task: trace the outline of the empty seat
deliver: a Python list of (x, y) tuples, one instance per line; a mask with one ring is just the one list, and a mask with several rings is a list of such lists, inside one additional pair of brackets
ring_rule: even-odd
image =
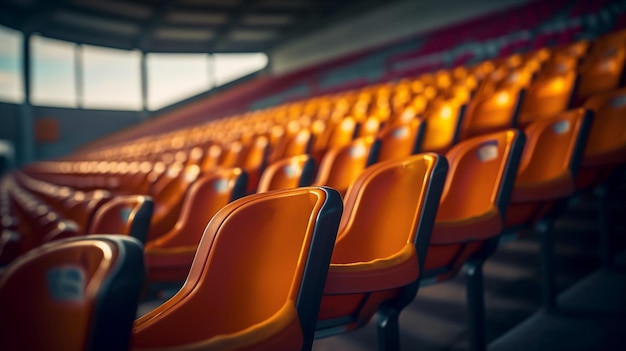
[(224, 350), (310, 350), (312, 343), (321, 296), (342, 211), (341, 198), (337, 192), (329, 188), (306, 187), (246, 196), (229, 204), (215, 215), (205, 230), (187, 279), (179, 292), (157, 308), (136, 320), (133, 330), (132, 348), (136, 350), (177, 350), (181, 349)]
[(316, 177), (313, 184), (320, 186), (328, 186), (333, 188), (344, 194), (349, 186), (358, 176), (364, 169), (375, 162), (378, 154), (379, 142), (372, 137), (366, 137), (357, 139), (346, 145), (337, 147), (330, 150), (325, 154), (319, 166)]
[(469, 327), (471, 348), (477, 350), (485, 349), (484, 320), (484, 308), (482, 284), (482, 264), (495, 250), (501, 234), (508, 205), (525, 139), (523, 133), (516, 130), (504, 131), (471, 138), (461, 142), (445, 154), (451, 166), (442, 195), (424, 267), (422, 284), (426, 285), (452, 278), (465, 264), (466, 268), (469, 317)]
[(484, 91), (475, 95), (470, 101), (467, 106), (461, 127), (460, 136), (460, 140), (474, 136), (512, 128), (517, 126), (518, 110), (524, 95), (524, 90), (517, 84), (508, 84), (507, 86), (499, 88), (493, 91)]
[(421, 147), (423, 134), (425, 129), (426, 122), (419, 119), (413, 119), (403, 124), (396, 124), (386, 128), (378, 134), (378, 138), (380, 145), (378, 156), (378, 161), (384, 161), (404, 158), (419, 152)]
[(123, 350), (128, 349), (140, 291), (144, 277), (143, 253), (141, 244), (134, 238), (119, 236), (88, 236), (60, 241), (42, 246), (17, 259), (5, 269), (0, 279), (0, 337), (2, 350)]
[(433, 154), (421, 154), (398, 160), (378, 163), (365, 170), (349, 188), (344, 201), (345, 212), (341, 222), (321, 305), (316, 337), (323, 337), (355, 329), (365, 325), (375, 313), (379, 313), (379, 343), (382, 349), (397, 350), (399, 346), (398, 316), (402, 309), (412, 301), (416, 294), (422, 265), (425, 258), (436, 210), (447, 172), (447, 163), (444, 158)]
[(257, 190), (258, 193), (274, 190), (292, 188), (310, 185), (313, 179), (315, 168), (314, 159), (309, 155), (303, 154), (304, 155), (293, 156), (280, 160), (268, 165), (261, 176)]
[(522, 127), (535, 120), (552, 117), (567, 110), (573, 105), (574, 95), (574, 91), (578, 76), (577, 71), (577, 66), (578, 58), (574, 56), (560, 58), (560, 59), (553, 62), (548, 62), (545, 67), (539, 74), (535, 80), (526, 90), (520, 110), (518, 124)]
[(147, 239), (153, 210), (153, 201), (149, 196), (135, 195), (127, 195), (113, 198), (102, 205), (96, 212), (85, 234), (124, 234), (134, 237), (144, 245)]
[(199, 242), (202, 234), (208, 223), (219, 210), (230, 202), (245, 195), (247, 176), (240, 168), (217, 168), (199, 179), (191, 185), (183, 201), (180, 214), (174, 226), (161, 237), (149, 241), (146, 245), (146, 259), (148, 267), (148, 279), (150, 283), (161, 282), (182, 282), (188, 273)]
[(626, 61), (626, 48), (623, 33), (615, 33), (603, 38), (596, 39), (592, 45), (591, 49), (582, 62), (579, 69), (580, 78), (576, 90), (576, 97), (578, 105), (582, 105), (591, 95), (607, 92), (623, 86), (624, 82), (624, 68)]
[(424, 118), (426, 124), (422, 144), (421, 151), (426, 152), (434, 152), (442, 154), (449, 150), (453, 145), (457, 143), (460, 137), (460, 130), (466, 109), (465, 105), (460, 105), (454, 101), (442, 101), (435, 104), (425, 113)]

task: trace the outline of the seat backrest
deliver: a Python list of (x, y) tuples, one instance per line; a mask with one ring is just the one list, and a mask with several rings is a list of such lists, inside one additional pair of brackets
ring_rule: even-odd
[(441, 199), (437, 219), (448, 220), (480, 216), (495, 210), (499, 211), (500, 217), (504, 220), (525, 140), (524, 134), (517, 130), (511, 129), (505, 131), (474, 137), (459, 143), (446, 154), (450, 168)]
[(203, 232), (211, 218), (223, 207), (232, 201), (245, 195), (246, 191), (247, 177), (245, 172), (239, 168), (216, 168), (191, 185), (183, 201), (180, 215), (172, 229), (160, 237), (147, 243), (146, 247), (147, 251), (157, 248), (164, 248), (197, 246)]
[(125, 234), (134, 237), (143, 244), (146, 242), (153, 209), (153, 201), (149, 196), (133, 195), (115, 197), (102, 205), (96, 212), (86, 234)]
[(460, 134), (460, 129), (465, 113), (466, 108), (465, 105), (458, 106), (456, 103), (440, 102), (431, 107), (425, 114), (424, 117), (426, 124), (423, 138), (421, 151), (428, 152), (444, 153), (451, 147), (458, 142)]
[(472, 98), (467, 107), (461, 128), (460, 139), (461, 140), (474, 136), (515, 127), (517, 124), (517, 119), (519, 107), (524, 95), (525, 90), (521, 89), (519, 85), (509, 85), (496, 90), (477, 94)]
[(580, 77), (576, 92), (577, 98), (582, 101), (596, 94), (607, 92), (616, 89), (623, 84), (624, 67), (626, 60), (626, 46), (622, 37), (621, 40), (610, 41), (610, 40), (600, 43), (597, 39), (592, 46), (590, 51), (585, 57), (581, 64), (579, 69)]
[(593, 96), (585, 103), (584, 107), (594, 111), (595, 115), (584, 154), (583, 165), (613, 165), (626, 162), (626, 123), (624, 119), (626, 112), (626, 88), (622, 88), (610, 92)]
[(520, 115), (517, 123), (523, 126), (535, 120), (543, 118), (549, 118), (567, 110), (573, 102), (575, 86), (577, 81), (577, 64), (578, 58), (574, 57), (565, 57), (556, 62), (549, 62), (530, 86), (526, 90), (520, 109)]
[(132, 326), (144, 277), (144, 269), (142, 245), (133, 237), (113, 236), (88, 236), (57, 241), (40, 247), (20, 257), (7, 267), (0, 278), (0, 336), (3, 350), (123, 350), (128, 348)]
[(264, 192), (272, 190), (285, 189), (310, 185), (313, 179), (315, 163), (311, 155), (301, 155), (290, 157), (277, 161), (271, 164), (266, 168), (261, 176), (257, 190), (258, 193)]
[(189, 350), (196, 348), (221, 350), (227, 346), (231, 349), (259, 350), (264, 342), (281, 342), (272, 349), (293, 350), (310, 350), (323, 288), (342, 210), (341, 198), (335, 190), (321, 187), (305, 187), (246, 196), (229, 204), (215, 215), (205, 230), (187, 279), (179, 292), (163, 304), (136, 321), (133, 332), (133, 349), (160, 349), (184, 347)]
[(421, 147), (422, 137), (424, 133), (426, 122), (418, 119), (414, 119), (402, 124), (396, 124), (382, 131), (378, 136), (380, 143), (380, 148), (378, 156), (378, 162), (404, 158), (419, 152)]
[(561, 113), (552, 118), (539, 120), (532, 123), (524, 130), (527, 140), (521, 160), (515, 185), (532, 184), (539, 184), (557, 179), (561, 177), (568, 177), (572, 179), (572, 185), (580, 164), (592, 121), (593, 112), (581, 108)]
[(326, 152), (320, 164), (315, 180), (313, 184), (319, 186), (328, 186), (333, 188), (344, 194), (349, 186), (365, 168), (374, 163), (377, 158), (379, 145), (379, 141), (371, 137), (357, 139), (346, 145), (332, 149)]
[(296, 131), (292, 131), (288, 128), (286, 133), (282, 137), (282, 138), (276, 145), (269, 160), (270, 164), (271, 163), (293, 156), (309, 153), (311, 146), (312, 139), (313, 141), (311, 130), (303, 128)]
[(195, 182), (200, 175), (200, 170), (198, 166), (192, 165), (186, 167), (180, 172), (178, 176), (174, 178), (165, 185), (160, 192), (150, 192), (154, 202), (153, 215), (151, 219), (149, 239), (160, 236), (172, 228), (176, 222), (179, 215), (183, 200), (191, 184)]
[(212, 145), (206, 148), (200, 167), (202, 172), (208, 172), (220, 164), (223, 156), (223, 152), (222, 147), (216, 144), (212, 144)]
[(393, 255), (402, 250), (407, 243), (415, 245), (419, 260), (422, 264), (428, 246), (437, 208), (447, 173), (447, 163), (444, 157), (429, 153), (424, 153), (396, 160), (377, 163), (366, 169), (348, 189), (344, 202), (345, 211), (340, 227), (331, 263), (368, 262)]

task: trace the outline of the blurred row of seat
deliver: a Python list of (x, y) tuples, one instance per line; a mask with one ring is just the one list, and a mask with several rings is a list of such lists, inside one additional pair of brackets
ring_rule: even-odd
[[(415, 297), (419, 287), (450, 279), (465, 267), (472, 349), (485, 349), (482, 266), (496, 249), (504, 234), (517, 233), (520, 227), (542, 227), (545, 307), (554, 308), (551, 224), (570, 198), (578, 192), (602, 185), (614, 168), (626, 163), (626, 89), (621, 88), (626, 40), (621, 32), (589, 42), (583, 42), (559, 49), (541, 51), (431, 75), (233, 117), (148, 140), (78, 153), (67, 160), (36, 163), (6, 177), (2, 181), (3, 226), (27, 237), (40, 238), (44, 229), (36, 227), (30, 234), (11, 223), (30, 223), (41, 203), (88, 228), (97, 212), (88, 204), (109, 197), (99, 208), (128, 194), (150, 196), (154, 206), (144, 249), (149, 283), (178, 281), (184, 285), (171, 299), (134, 322), (130, 345), (138, 349), (277, 349), (278, 345), (292, 345), (288, 349), (309, 349), (314, 337), (324, 337), (361, 327), (377, 314), (380, 349), (399, 349), (398, 315)], [(33, 256), (26, 252), (6, 272)], [(75, 215), (71, 201), (81, 204)], [(296, 186), (295, 190), (266, 191)]]

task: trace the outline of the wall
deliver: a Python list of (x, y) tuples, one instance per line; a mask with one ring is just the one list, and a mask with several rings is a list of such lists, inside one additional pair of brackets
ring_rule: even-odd
[[(35, 106), (33, 110), (35, 120), (43, 118), (47, 118), (55, 120), (58, 126), (58, 140), (50, 142), (36, 142), (34, 150), (34, 161), (63, 157), (77, 150), (80, 146), (93, 140), (136, 124), (141, 120), (139, 111), (115, 111), (75, 109)], [(22, 165), (20, 145), (21, 145), (19, 125), (21, 106), (16, 104), (0, 103), (0, 138), (13, 143), (16, 149), (17, 165)]]
[(454, 23), (526, 3), (531, 0), (478, 0), (474, 1), (460, 0), (447, 0), (427, 1), (405, 0), (392, 4), (372, 13), (368, 13), (357, 18), (349, 18), (338, 24), (330, 26), (278, 47), (269, 54), (273, 74), (282, 74), (327, 60), (375, 46), (397, 41)]

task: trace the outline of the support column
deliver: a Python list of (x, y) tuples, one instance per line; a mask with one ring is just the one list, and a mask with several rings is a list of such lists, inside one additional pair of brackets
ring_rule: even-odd
[(34, 160), (35, 149), (34, 126), (34, 113), (31, 101), (31, 76), (30, 71), (31, 59), (30, 40), (32, 33), (28, 32), (24, 32), (22, 46), (22, 69), (23, 85), (24, 101), (21, 107), (20, 116), (18, 126), (19, 130), (18, 135), (17, 151), (18, 159), (18, 167)]
[(145, 51), (141, 51), (141, 58), (140, 62), (141, 68), (140, 76), (141, 82), (141, 95), (142, 109), (140, 113), (140, 120), (145, 120), (149, 118), (148, 101), (148, 81), (147, 56)]
[(82, 48), (82, 44), (76, 44), (74, 52), (75, 58), (75, 84), (76, 100), (77, 108), (82, 109), (84, 106), (84, 96), (83, 73), (83, 65)]

